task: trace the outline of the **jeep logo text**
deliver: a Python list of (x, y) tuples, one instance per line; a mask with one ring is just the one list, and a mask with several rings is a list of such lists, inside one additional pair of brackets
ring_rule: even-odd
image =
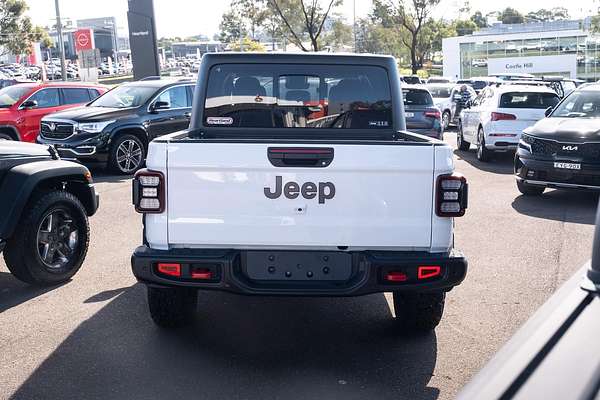
[(264, 187), (264, 193), (267, 198), (272, 199), (278, 199), (282, 194), (289, 199), (295, 199), (301, 196), (306, 199), (311, 199), (318, 197), (319, 204), (324, 204), (326, 200), (333, 199), (336, 191), (335, 186), (332, 182), (318, 182), (320, 183), (306, 182), (301, 187), (299, 183), (291, 181), (283, 185), (282, 176), (276, 176), (275, 188), (273, 190), (268, 187)]

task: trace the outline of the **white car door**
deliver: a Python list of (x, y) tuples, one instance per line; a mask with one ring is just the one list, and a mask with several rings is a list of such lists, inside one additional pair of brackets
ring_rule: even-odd
[(480, 108), (480, 104), (483, 96), (483, 92), (473, 100), (470, 108), (465, 109), (463, 113), (465, 117), (466, 121), (466, 125), (463, 129), (463, 135), (466, 141), (472, 143), (476, 133), (476, 128), (478, 125)]

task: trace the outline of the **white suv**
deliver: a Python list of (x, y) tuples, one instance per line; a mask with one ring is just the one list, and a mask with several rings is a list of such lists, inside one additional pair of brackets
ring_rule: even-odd
[(471, 143), (477, 145), (477, 158), (481, 161), (489, 161), (494, 151), (501, 151), (516, 150), (522, 131), (545, 117), (545, 113), (548, 108), (553, 108), (560, 100), (559, 96), (549, 88), (541, 86), (511, 85), (488, 86), (475, 98), (471, 104), (460, 113), (458, 125), (457, 143), (459, 150), (468, 150)]

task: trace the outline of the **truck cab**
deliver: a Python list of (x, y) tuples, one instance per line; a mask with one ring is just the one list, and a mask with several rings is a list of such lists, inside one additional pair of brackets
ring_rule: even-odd
[(161, 326), (175, 326), (187, 321), (195, 309), (198, 290), (220, 290), (249, 295), (352, 296), (378, 292), (393, 292), (397, 322), (407, 329), (432, 330), (440, 321), (446, 292), (464, 279), (468, 262), (453, 246), (453, 219), (465, 214), (468, 184), (463, 176), (454, 172), (452, 149), (443, 142), (406, 131), (402, 93), (393, 57), (348, 55), (232, 54), (207, 54), (203, 58), (195, 91), (190, 129), (154, 140), (150, 145), (146, 169), (138, 171), (133, 182), (133, 203), (144, 219), (144, 242), (132, 255), (133, 274), (148, 287), (149, 308), (154, 321)]

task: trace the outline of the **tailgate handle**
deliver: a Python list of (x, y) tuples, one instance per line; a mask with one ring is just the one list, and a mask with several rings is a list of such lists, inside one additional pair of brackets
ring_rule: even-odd
[(323, 148), (309, 147), (305, 148), (295, 147), (290, 148), (270, 147), (268, 150), (268, 158), (272, 165), (276, 167), (298, 167), (323, 168), (329, 166), (333, 160), (334, 156), (334, 148)]

